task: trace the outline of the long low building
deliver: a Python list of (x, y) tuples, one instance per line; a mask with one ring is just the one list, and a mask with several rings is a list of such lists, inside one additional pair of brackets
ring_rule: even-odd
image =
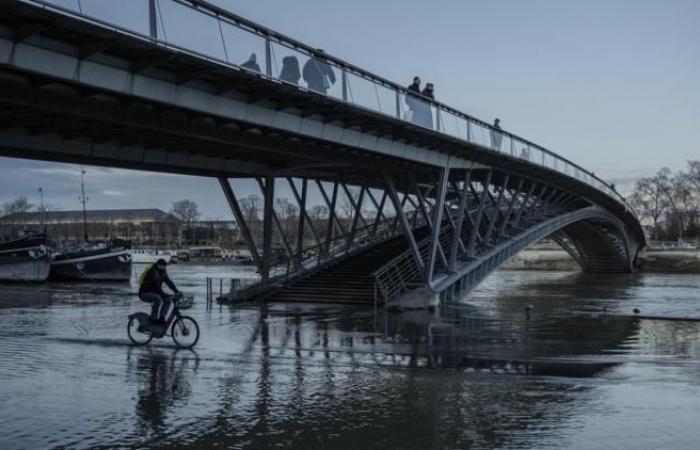
[[(119, 237), (131, 239), (136, 243), (143, 242), (155, 243), (176, 242), (179, 235), (181, 223), (175, 216), (159, 209), (113, 209), (109, 210), (93, 210), (85, 211), (88, 239), (100, 239), (106, 237)], [(21, 231), (40, 231), (45, 229), (57, 240), (62, 241), (81, 240), (84, 234), (83, 210), (72, 210), (70, 211), (49, 211), (17, 212), (0, 217), (0, 233), (4, 236), (14, 235)]]

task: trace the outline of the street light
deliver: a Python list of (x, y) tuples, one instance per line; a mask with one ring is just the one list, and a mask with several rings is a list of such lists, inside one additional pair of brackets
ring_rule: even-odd
[(40, 195), (40, 209), (42, 213), (41, 218), (41, 225), (44, 231), (45, 234), (46, 232), (46, 209), (44, 205), (43, 191), (43, 187), (38, 187), (38, 191)]

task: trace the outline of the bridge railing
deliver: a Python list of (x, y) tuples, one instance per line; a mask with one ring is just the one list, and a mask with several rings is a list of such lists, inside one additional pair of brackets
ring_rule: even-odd
[(412, 94), (404, 87), (298, 41), (269, 29), (207, 2), (198, 0), (130, 0), (127, 9), (122, 2), (98, 0), (18, 0), (23, 2), (53, 9), (153, 42), (158, 45), (206, 59), (212, 63), (247, 71), (255, 75), (310, 91), (440, 133), (559, 172), (588, 184), (621, 203), (631, 213), (636, 214), (614, 187), (578, 165), (534, 143), (438, 102)]
[[(340, 258), (351, 255), (376, 244), (397, 236), (401, 233), (397, 217), (389, 216), (376, 222), (358, 227), (351, 240), (347, 234), (339, 235), (315, 245), (305, 247), (303, 259), (296, 265), (291, 256), (281, 257), (272, 261), (269, 279), (248, 286), (236, 293), (242, 298), (264, 292), (272, 287), (291, 282), (332, 264)], [(409, 222), (414, 229), (425, 224), (423, 217), (415, 209), (406, 213)]]

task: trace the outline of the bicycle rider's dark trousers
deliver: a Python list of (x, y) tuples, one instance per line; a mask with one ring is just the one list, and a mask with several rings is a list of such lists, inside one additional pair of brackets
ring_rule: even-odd
[(143, 301), (151, 304), (151, 319), (165, 319), (165, 314), (168, 310), (170, 305), (170, 301), (169, 297), (160, 295), (156, 293), (149, 292), (145, 292), (141, 294), (140, 293), (139, 298)]

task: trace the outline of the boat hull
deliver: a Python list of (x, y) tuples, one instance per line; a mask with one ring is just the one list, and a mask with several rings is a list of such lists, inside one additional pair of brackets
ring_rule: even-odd
[(48, 278), (52, 257), (50, 252), (52, 244), (45, 234), (37, 234), (23, 237), (13, 240), (0, 242), (0, 281), (8, 281), (19, 282), (23, 281), (36, 282), (44, 281)]
[(55, 260), (51, 265), (51, 273), (50, 278), (53, 280), (67, 280), (78, 281), (82, 280), (91, 281), (129, 281), (131, 278), (131, 258), (128, 251), (122, 251), (75, 257), (71, 257)]
[(24, 257), (20, 256), (12, 257), (8, 257), (0, 256), (0, 281), (7, 281), (20, 282), (24, 281), (31, 282), (41, 282), (47, 280), (50, 272), (51, 264), (51, 257), (47, 255), (36, 259), (28, 256)]
[(131, 258), (128, 251), (115, 252), (56, 260), (52, 263), (51, 268), (50, 278), (57, 280), (75, 280), (98, 281), (128, 281), (131, 277)]

